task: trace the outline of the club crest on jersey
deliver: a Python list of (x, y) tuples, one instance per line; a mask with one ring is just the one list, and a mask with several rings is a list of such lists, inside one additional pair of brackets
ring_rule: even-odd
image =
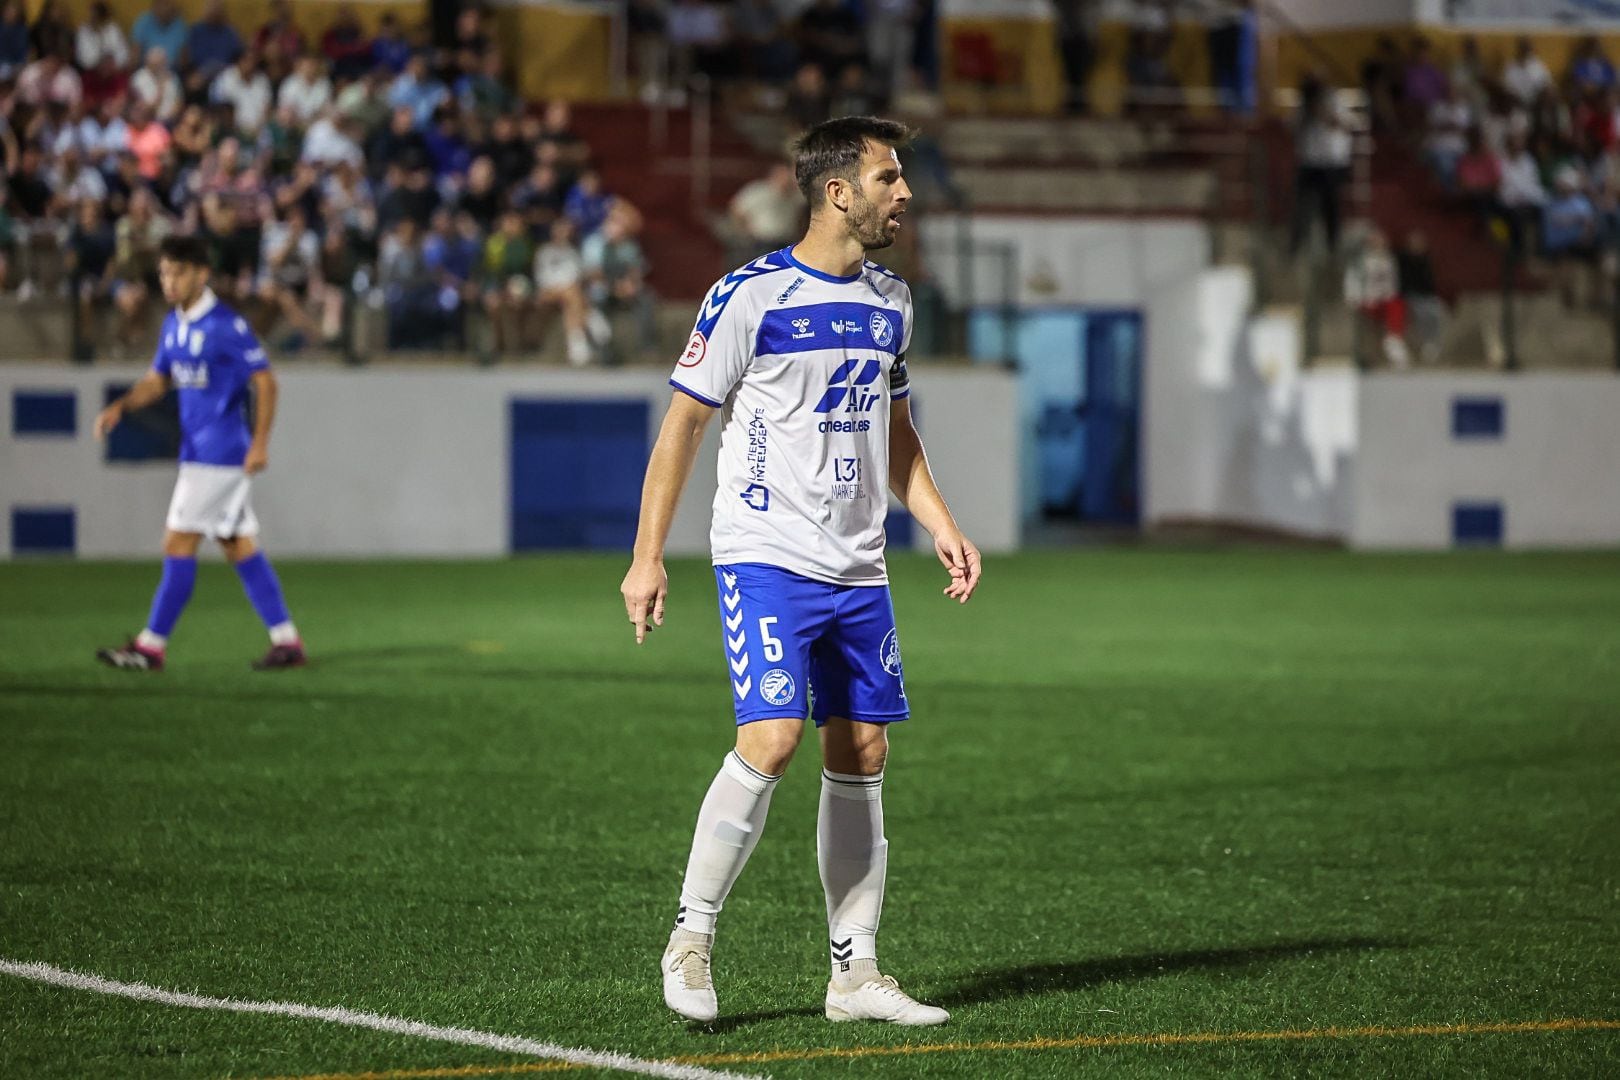
[(792, 702), (796, 693), (796, 686), (790, 674), (781, 668), (772, 668), (761, 677), (759, 685), (759, 693), (766, 702), (774, 706), (785, 706)]
[(810, 329), (811, 323), (809, 318), (802, 317), (791, 320), (795, 333), (791, 336), (796, 340), (811, 338), (815, 336), (814, 330)]
[(880, 661), (885, 671), (897, 677), (901, 675), (901, 663), (897, 629), (892, 628), (883, 640), (880, 649)]
[(706, 356), (707, 342), (705, 335), (699, 331), (694, 331), (683, 355), (678, 362), (678, 366), (685, 367), (694, 367), (701, 363)]
[(880, 312), (873, 312), (870, 317), (869, 324), (873, 340), (879, 347), (887, 347), (893, 339), (893, 329), (888, 319)]

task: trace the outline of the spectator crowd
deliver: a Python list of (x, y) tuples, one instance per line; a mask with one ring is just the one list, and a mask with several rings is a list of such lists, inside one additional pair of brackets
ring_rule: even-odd
[(1567, 304), (1575, 304), (1581, 277), (1593, 283), (1592, 300), (1597, 303), (1605, 290), (1595, 285), (1615, 272), (1615, 249), (1620, 240), (1620, 83), (1614, 65), (1596, 36), (1580, 40), (1562, 72), (1551, 71), (1529, 38), (1519, 38), (1510, 53), (1489, 64), (1474, 37), (1464, 37), (1450, 62), (1439, 59), (1427, 38), (1416, 37), (1404, 48), (1385, 37), (1362, 75), (1375, 126), (1387, 133), (1407, 132), (1439, 179), (1518, 255), (1543, 260), (1552, 270)]
[(48, 0), (30, 23), (19, 0), (0, 7), (0, 135), (7, 183), (0, 186), (0, 289), (70, 292), (86, 321), (105, 306), (113, 309), (116, 341), (125, 351), (143, 347), (148, 315), (161, 304), (156, 279), (158, 244), (170, 233), (200, 234), (212, 251), (215, 289), (285, 349), (344, 342), (356, 301), (384, 309), (389, 347), (469, 346), (469, 313), (488, 316), (483, 347), (499, 351), (534, 348), (549, 317), (560, 319), (569, 362), (586, 364), (606, 354), (612, 309), (633, 310), (644, 333), (652, 318), (636, 208), (606, 190), (564, 102), (533, 108), (515, 94), (484, 14), (465, 8), (455, 22), (453, 40), (429, 43), (425, 27), (403, 27), (386, 12), (368, 34), (351, 6), (339, 5), (319, 38), (306, 37), (286, 0), (277, 0), (259, 28), (233, 26), (218, 0), (189, 23), (171, 0), (157, 0), (126, 29), (99, 3), (75, 26)]

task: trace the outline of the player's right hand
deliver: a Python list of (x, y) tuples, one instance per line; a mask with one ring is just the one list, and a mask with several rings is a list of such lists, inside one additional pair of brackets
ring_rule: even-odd
[(646, 635), (655, 626), (662, 626), (668, 583), (667, 576), (661, 561), (635, 560), (620, 587), (629, 620), (634, 625), (636, 644), (642, 644)]
[(94, 433), (96, 438), (103, 439), (119, 424), (123, 415), (122, 405), (116, 402), (104, 408), (98, 415), (94, 425)]

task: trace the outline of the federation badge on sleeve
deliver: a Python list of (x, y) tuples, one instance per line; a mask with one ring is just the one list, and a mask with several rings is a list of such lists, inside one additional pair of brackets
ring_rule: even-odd
[(690, 338), (685, 352), (677, 364), (682, 367), (695, 367), (703, 361), (706, 355), (707, 347), (707, 341), (705, 335), (699, 331), (694, 331)]

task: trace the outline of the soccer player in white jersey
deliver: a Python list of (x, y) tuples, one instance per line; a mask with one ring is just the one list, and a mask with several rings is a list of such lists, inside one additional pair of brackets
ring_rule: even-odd
[(932, 535), (937, 556), (950, 574), (945, 596), (966, 603), (980, 580), (980, 553), (963, 535), (937, 489), (911, 416), (905, 352), (912, 331), (909, 287), (863, 254), (892, 244), (910, 196), (895, 150), (909, 135), (902, 124), (869, 117), (844, 117), (812, 127), (795, 145), (795, 173), (811, 209), (810, 227), (798, 245), (761, 257), (723, 278), (710, 291), (671, 382), (676, 390), (647, 470), (634, 557), (621, 589), (637, 643), (664, 620), (667, 584), (662, 558), (670, 524), (707, 424), (718, 410), (722, 426), (711, 536), (727, 669), (735, 707), (737, 738), (701, 804), (673, 931), (662, 960), (665, 1001), (676, 1013), (696, 1021), (713, 1020), (718, 1009), (709, 966), (716, 918), (762, 832), (772, 793), (811, 718), (819, 729), (824, 767), (818, 826), (818, 855), (828, 914), (831, 975), (824, 1006), (827, 1018), (925, 1025), (948, 1021), (947, 1011), (914, 1000), (878, 968), (875, 944), (884, 889), (887, 852), (881, 798), (889, 725), (908, 716), (898, 640), (883, 558), (889, 490)]
[[(129, 671), (160, 671), (165, 664), (168, 639), (192, 593), (197, 571), (196, 558), (203, 537), (215, 538), (237, 572), (252, 605), (268, 629), (271, 648), (253, 667), (264, 671), (304, 665), (305, 652), (271, 563), (254, 541), (259, 528), (250, 501), (250, 478), (268, 465), (268, 442), (278, 391), (264, 351), (244, 320), (217, 299), (208, 285), (209, 269), (206, 245), (197, 237), (167, 237), (160, 246), (159, 277), (165, 298), (175, 309), (166, 317), (151, 369), (124, 395), (100, 413), (94, 427), (98, 439), (107, 436), (127, 414), (160, 400), (172, 385), (178, 390), (181, 437), (179, 474), (165, 525), (163, 571), (145, 628), (122, 647), (102, 649), (96, 655), (105, 664)], [(247, 404), (250, 388), (255, 398), (254, 423), (248, 426)]]

